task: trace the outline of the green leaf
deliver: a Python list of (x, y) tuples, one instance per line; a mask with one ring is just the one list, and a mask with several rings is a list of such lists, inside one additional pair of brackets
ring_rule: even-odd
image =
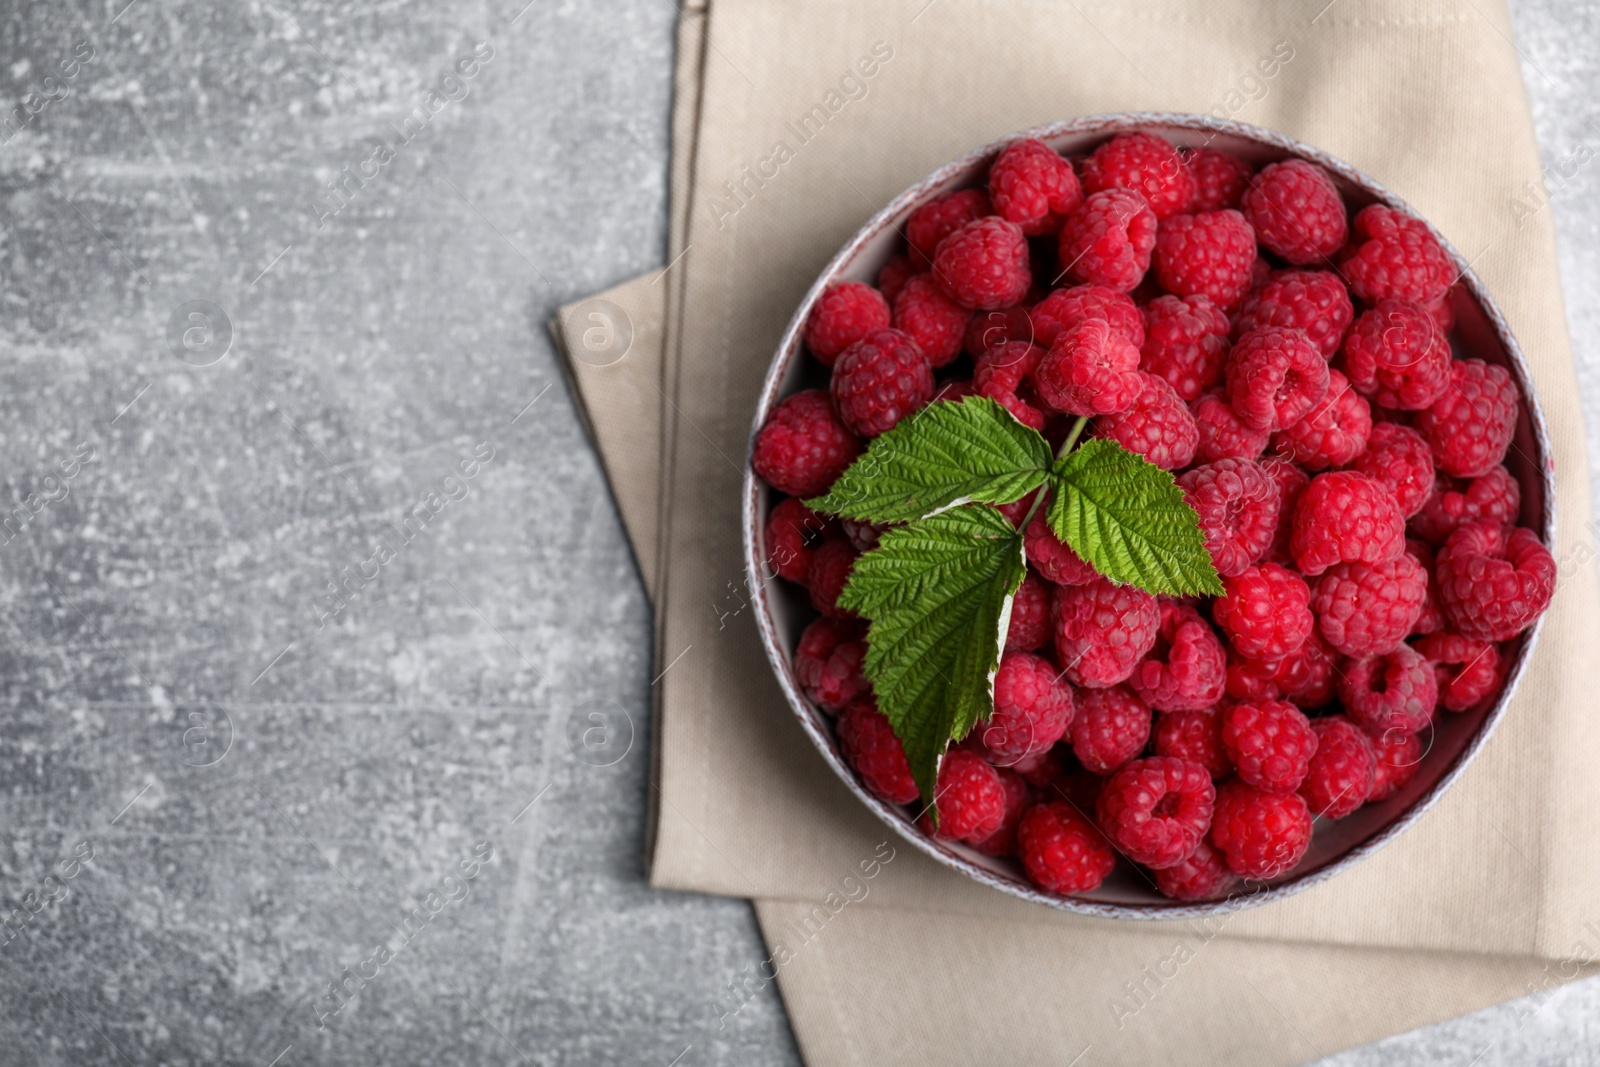
[(988, 506), (955, 507), (884, 533), (877, 548), (859, 557), (838, 603), (871, 619), (863, 671), (873, 683), (878, 702), (903, 745), (925, 804), (933, 801), (939, 759), (951, 739), (962, 739), (977, 721), (993, 713), (993, 677), (998, 668), (1002, 640), (1001, 617), (1007, 599), (1015, 593), (1025, 574), (1021, 535), (1004, 517)]
[(877, 523), (909, 521), (966, 501), (1001, 504), (1016, 501), (1044, 483), (1051, 460), (1050, 448), (1041, 434), (1017, 421), (1000, 405), (987, 397), (968, 397), (959, 402), (935, 402), (878, 437), (822, 497), (805, 502), (814, 511)]
[(1193, 508), (1187, 503), (1172, 475), (1110, 440), (1094, 439), (1057, 461), (1051, 473), (1053, 494), (1046, 513), (1051, 529), (1083, 559), (1112, 581), (1134, 585), (1153, 593), (1180, 595), (1220, 595), (1224, 592)]

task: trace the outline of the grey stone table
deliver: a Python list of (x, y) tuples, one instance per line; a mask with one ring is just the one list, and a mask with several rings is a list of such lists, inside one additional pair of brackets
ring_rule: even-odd
[[(0, 181), (0, 330), (0, 502), (0, 690), (0, 899), (26, 916), (0, 936), (0, 1064), (788, 1064), (799, 1058), (771, 987), (719, 1031), (711, 1008), (730, 978), (762, 954), (750, 908), (741, 902), (651, 891), (641, 879), (650, 626), (647, 605), (601, 474), (572, 408), (543, 324), (557, 304), (644, 271), (663, 260), (673, 4), (667, 0), (445, 2), (15, 0), (0, 16)], [(1588, 982), (1341, 1055), (1328, 1063), (1595, 1063), (1600, 984)], [(1529, 0), (1515, 14), (1540, 136), (1553, 165), (1595, 147), (1597, 6)], [(1552, 196), (1587, 403), (1600, 405), (1600, 181), (1582, 166)], [(633, 721), (632, 743), (599, 760), (575, 745), (577, 714), (598, 705)]]

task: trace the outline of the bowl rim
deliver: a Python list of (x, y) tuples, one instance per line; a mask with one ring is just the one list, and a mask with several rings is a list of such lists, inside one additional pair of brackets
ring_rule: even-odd
[(825, 266), (799, 303), (781, 338), (760, 390), (744, 460), (743, 532), (746, 578), (763, 647), (792, 713), (828, 765), (855, 796), (907, 842), (940, 863), (1007, 895), (1067, 912), (1103, 918), (1160, 921), (1203, 919), (1261, 906), (1317, 886), (1378, 851), (1418, 821), (1453, 786), (1497, 728), (1522, 679), (1544, 624), (1543, 616), (1525, 633), (1498, 700), (1440, 778), (1392, 821), (1344, 853), (1303, 874), (1212, 902), (1118, 903), (1058, 895), (1006, 879), (922, 833), (899, 806), (889, 804), (865, 788), (838, 751), (833, 736), (800, 689), (770, 605), (762, 546), (762, 484), (751, 464), (755, 439), (774, 404), (794, 359), (805, 359), (800, 339), (810, 309), (820, 295), (887, 224), (938, 187), (981, 164), (1014, 140), (1029, 138), (1045, 140), (1076, 134), (1112, 134), (1150, 129), (1231, 135), (1321, 166), (1382, 203), (1424, 223), (1450, 256), (1459, 271), (1457, 280), (1478, 304), (1501, 346), (1521, 392), (1523, 408), (1539, 454), (1533, 464), (1543, 491), (1540, 537), (1547, 546), (1555, 544), (1556, 500), (1551, 441), (1526, 360), (1500, 309), (1468, 261), (1420, 213), (1374, 178), (1302, 140), (1250, 124), (1187, 112), (1126, 112), (1095, 114), (1036, 126), (987, 143), (946, 163), (898, 194), (866, 221)]

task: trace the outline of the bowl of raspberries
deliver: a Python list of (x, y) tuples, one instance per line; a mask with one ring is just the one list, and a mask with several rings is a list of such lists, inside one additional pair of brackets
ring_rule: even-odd
[(1183, 918), (1267, 902), (1332, 876), (1385, 844), (1424, 813), (1463, 771), (1504, 714), (1555, 588), (1552, 455), (1527, 367), (1501, 315), (1468, 264), (1413, 210), (1369, 178), (1317, 149), (1270, 131), (1192, 114), (1128, 114), (1079, 119), (1024, 132), (951, 162), (896, 198), (842, 248), (800, 304), (765, 381), (754, 424), (744, 503), (747, 568), (763, 642), (792, 709), (833, 770), (884, 821), (937, 860), (1012, 895), (1077, 912), (1123, 918)]

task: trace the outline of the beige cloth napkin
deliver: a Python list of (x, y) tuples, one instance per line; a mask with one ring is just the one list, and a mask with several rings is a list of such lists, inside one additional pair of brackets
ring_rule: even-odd
[[(1182, 0), (1088, 7), (951, 0), (872, 5), (718, 0), (710, 13), (690, 7), (681, 26), (670, 268), (607, 294), (600, 321), (590, 300), (562, 311), (573, 373), (658, 610), (658, 822), (651, 869), (656, 885), (755, 897), (801, 1045), (812, 1062), (1063, 1062), (1092, 1045), (1091, 1062), (1136, 1062), (1157, 1055), (1287, 1064), (1569, 979), (1600, 955), (1597, 783), (1583, 773), (1600, 744), (1583, 699), (1596, 598), (1584, 521), (1589, 513), (1582, 438), (1548, 216), (1514, 212), (1510, 201), (1539, 173), (1507, 17), (1498, 3), (1320, 1), (1305, 8)], [(1552, 432), (1560, 487), (1562, 583), (1533, 667), (1502, 728), (1458, 786), (1422, 823), (1362, 866), (1296, 898), (1203, 927), (1101, 923), (1033, 907), (981, 888), (901, 844), (863, 898), (819, 919), (812, 909), (890, 835), (833, 780), (787, 713), (739, 600), (738, 483), (755, 391), (791, 308), (829, 255), (879, 203), (948, 157), (1017, 128), (1073, 114), (1130, 109), (1207, 110), (1297, 134), (1377, 176), (1428, 215), (1471, 260), (1502, 304), (1531, 361)], [(762, 185), (744, 178), (816, 103), (837, 111)], [(633, 343), (614, 363), (606, 329), (583, 330), (622, 313)], [(845, 77), (880, 42), (892, 52), (871, 78)], [(1257, 62), (1284, 50), (1294, 53), (1269, 79)]]

